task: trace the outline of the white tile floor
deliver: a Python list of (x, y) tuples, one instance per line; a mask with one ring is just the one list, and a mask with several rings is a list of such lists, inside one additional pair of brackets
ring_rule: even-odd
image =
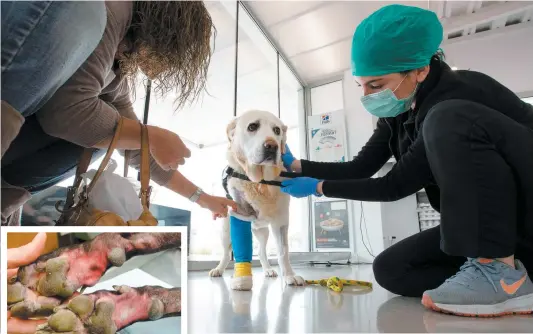
[[(229, 281), (232, 271), (228, 269), (223, 278), (209, 278), (206, 272), (189, 272), (188, 285), (188, 333), (314, 333), (398, 332), (533, 332), (533, 316), (517, 316), (494, 319), (478, 319), (464, 318), (440, 314), (425, 310), (418, 299), (399, 297), (389, 293), (374, 283), (374, 290), (368, 293), (358, 293), (346, 290), (340, 294), (331, 293), (325, 287), (284, 287), (280, 278), (275, 279), (262, 277), (262, 273), (258, 268), (254, 273), (254, 287), (252, 292), (239, 292), (229, 289)], [(313, 267), (295, 267), (296, 272), (306, 279), (317, 279), (335, 276), (343, 278), (373, 281), (371, 266), (355, 266)]]

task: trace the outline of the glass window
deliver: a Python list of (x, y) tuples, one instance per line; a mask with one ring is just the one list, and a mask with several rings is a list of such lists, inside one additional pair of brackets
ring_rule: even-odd
[(251, 109), (268, 111), (278, 116), (278, 84), (277, 61), (277, 53), (270, 43), (241, 4), (239, 4), (239, 22), (237, 70), (238, 75), (237, 82), (237, 116)]
[[(284, 61), (280, 56), (279, 65), (280, 101), (280, 117), (284, 124), (288, 126), (287, 141), (291, 151), (296, 158), (305, 158), (305, 140), (301, 140), (305, 137), (304, 107), (303, 88), (300, 83)], [(305, 252), (309, 251), (308, 225), (309, 225), (307, 216), (308, 206), (308, 198), (303, 199), (291, 198), (290, 206), (289, 245), (289, 250), (293, 252)]]
[[(238, 25), (239, 29), (238, 40), (237, 79), (237, 117), (250, 109), (262, 110), (270, 112), (277, 116), (279, 111), (278, 104), (278, 87), (277, 52), (241, 4), (239, 4), (239, 18)], [(269, 256), (276, 255), (276, 246), (274, 238), (270, 237), (268, 242), (267, 249)], [(253, 243), (253, 255), (257, 257), (259, 249), (259, 245), (254, 236)]]

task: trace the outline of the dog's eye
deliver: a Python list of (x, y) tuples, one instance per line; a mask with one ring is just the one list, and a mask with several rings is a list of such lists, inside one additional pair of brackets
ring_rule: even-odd
[(280, 135), (281, 131), (279, 127), (274, 127), (273, 130), (276, 135)]
[(257, 131), (258, 127), (259, 129), (259, 124), (257, 123), (253, 123), (249, 124), (249, 125), (247, 129), (248, 131), (253, 132)]

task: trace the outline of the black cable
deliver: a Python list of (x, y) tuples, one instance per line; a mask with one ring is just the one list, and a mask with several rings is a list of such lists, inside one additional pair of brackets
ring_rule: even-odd
[[(364, 246), (368, 253), (374, 258), (376, 257), (373, 254), (373, 249), (372, 251), (370, 240), (368, 236), (368, 231), (366, 225), (366, 219), (364, 215), (364, 213), (363, 204), (361, 200), (360, 205), (360, 212), (361, 210), (360, 219), (360, 228), (361, 238)], [(364, 221), (365, 226), (366, 236), (369, 242), (369, 246), (368, 248), (365, 242), (362, 228), (363, 222)], [(369, 248), (370, 246), (370, 250)]]

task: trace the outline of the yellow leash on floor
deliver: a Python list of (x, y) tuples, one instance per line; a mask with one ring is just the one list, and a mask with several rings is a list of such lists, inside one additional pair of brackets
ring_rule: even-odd
[(372, 290), (372, 283), (365, 281), (353, 280), (341, 279), (337, 277), (332, 277), (328, 279), (312, 280), (306, 280), (305, 282), (308, 284), (317, 284), (328, 288), (336, 292), (340, 292), (343, 291), (344, 286), (359, 286), (366, 287)]

